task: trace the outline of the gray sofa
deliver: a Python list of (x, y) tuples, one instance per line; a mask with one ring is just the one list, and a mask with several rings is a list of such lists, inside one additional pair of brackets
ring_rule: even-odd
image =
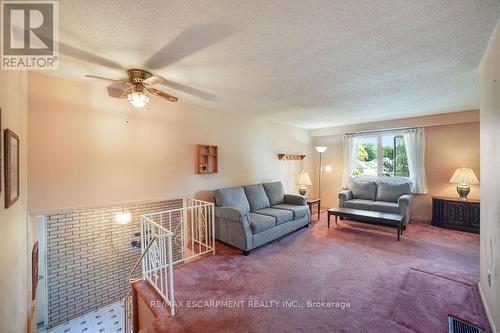
[(412, 197), (409, 184), (407, 183), (402, 183), (366, 181), (351, 181), (351, 190), (346, 190), (339, 193), (339, 207), (376, 211), (380, 212), (400, 214), (404, 217), (403, 223), (404, 229), (410, 220), (410, 213)]
[(310, 224), (310, 214), (305, 197), (299, 195), (285, 194), (281, 182), (267, 183), (220, 189), (215, 190), (215, 233), (216, 239), (241, 249), (246, 256), (250, 250)]

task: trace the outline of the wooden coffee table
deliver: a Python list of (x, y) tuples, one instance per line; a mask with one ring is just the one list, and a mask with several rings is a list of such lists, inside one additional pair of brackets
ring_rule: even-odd
[(400, 241), (400, 236), (403, 232), (403, 216), (399, 214), (386, 213), (356, 209), (346, 208), (331, 208), (327, 210), (328, 216), (328, 228), (330, 225), (330, 216), (333, 215), (335, 216), (335, 222), (338, 226), (337, 219), (338, 217), (342, 218), (351, 219), (357, 222), (393, 227), (397, 228), (397, 241)]

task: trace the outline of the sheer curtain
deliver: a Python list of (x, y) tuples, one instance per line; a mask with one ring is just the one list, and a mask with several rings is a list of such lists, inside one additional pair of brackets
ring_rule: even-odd
[(343, 180), (343, 185), (342, 185), (344, 189), (350, 188), (350, 182), (356, 156), (357, 140), (356, 136), (352, 135), (343, 135), (343, 157), (344, 161)]
[(416, 194), (425, 194), (428, 192), (425, 168), (425, 133), (423, 128), (417, 128), (415, 129), (411, 129), (405, 132), (404, 136), (404, 140), (407, 153), (409, 172), (412, 179), (412, 192)]

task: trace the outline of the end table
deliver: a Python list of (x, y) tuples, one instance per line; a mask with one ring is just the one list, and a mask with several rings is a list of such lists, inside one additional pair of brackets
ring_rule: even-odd
[(307, 204), (309, 207), (310, 213), (312, 219), (313, 214), (312, 207), (313, 209), (313, 205), (317, 205), (317, 212), (318, 216), (317, 220), (319, 220), (320, 216), (320, 209), (321, 203), (320, 205), (321, 200), (319, 199), (309, 199), (307, 200)]

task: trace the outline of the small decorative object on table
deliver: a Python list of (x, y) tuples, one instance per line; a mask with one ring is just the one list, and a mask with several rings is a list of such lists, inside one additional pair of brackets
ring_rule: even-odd
[(471, 168), (457, 168), (450, 180), (450, 183), (458, 184), (457, 188), (457, 192), (459, 195), (459, 200), (466, 201), (467, 199), (467, 195), (469, 194), (470, 190), (469, 184), (479, 184), (479, 181), (476, 176), (474, 172)]
[(299, 194), (303, 196), (306, 196), (307, 192), (307, 186), (311, 186), (313, 184), (312, 183), (309, 176), (307, 172), (303, 171), (301, 171), (298, 178), (297, 183), (298, 186), (299, 184)]
[(318, 217), (317, 219), (318, 221), (320, 217), (320, 213), (321, 201), (320, 199), (308, 199), (307, 202), (308, 207), (309, 205), (309, 211), (310, 209), (311, 218), (313, 215), (313, 213), (312, 209), (313, 205), (317, 205), (317, 213)]

